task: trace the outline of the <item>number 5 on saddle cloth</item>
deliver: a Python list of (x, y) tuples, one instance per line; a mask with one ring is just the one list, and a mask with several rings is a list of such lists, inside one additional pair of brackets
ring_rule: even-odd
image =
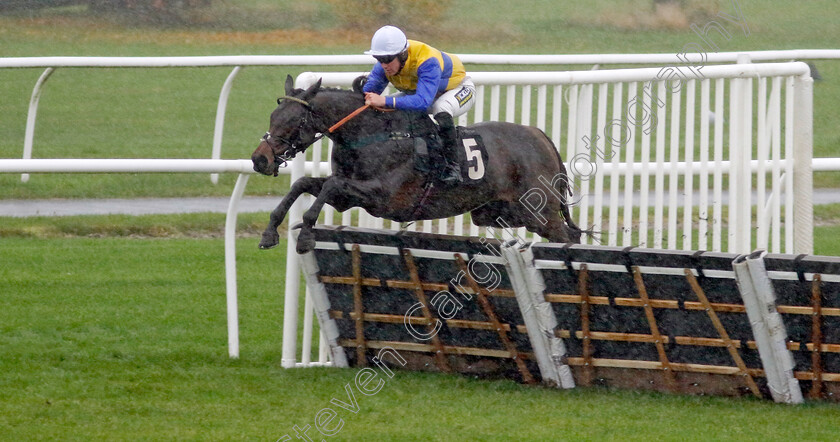
[[(457, 134), (458, 141), (456, 151), (459, 166), (464, 184), (473, 185), (482, 183), (485, 175), (485, 169), (488, 159), (488, 154), (483, 141), (478, 134), (466, 127), (457, 127)], [(414, 136), (415, 160), (415, 169), (427, 176), (427, 180), (437, 180), (437, 171), (446, 163), (441, 153), (442, 147), (440, 137), (434, 132), (431, 136)]]

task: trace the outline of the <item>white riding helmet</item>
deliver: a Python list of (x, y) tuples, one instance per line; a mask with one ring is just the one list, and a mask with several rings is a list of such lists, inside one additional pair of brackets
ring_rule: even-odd
[(405, 35), (399, 28), (390, 25), (379, 28), (373, 36), (371, 42), (371, 49), (363, 54), (375, 56), (395, 55), (404, 51), (408, 46), (408, 41)]

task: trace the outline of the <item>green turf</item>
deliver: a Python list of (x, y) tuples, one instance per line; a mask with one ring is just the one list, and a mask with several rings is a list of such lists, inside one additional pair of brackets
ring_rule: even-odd
[[(836, 404), (814, 403), (792, 407), (749, 399), (679, 396), (593, 388), (563, 391), (467, 377), (397, 371), (374, 396), (355, 395), (360, 410), (355, 414), (331, 404), (331, 399), (349, 401), (344, 386), (353, 383), (356, 369), (280, 369), (280, 344), (282, 324), (283, 252), (257, 250), (257, 237), (247, 233), (247, 219), (237, 245), (241, 359), (227, 358), (223, 259), (223, 242), (212, 228), (213, 221), (223, 224), (220, 216), (183, 215), (144, 217), (93, 217), (2, 219), (3, 225), (31, 225), (33, 234), (3, 232), (0, 242), (0, 292), (3, 296), (0, 320), (0, 426), (3, 440), (275, 440), (313, 423), (319, 411), (330, 406), (344, 423), (335, 440), (652, 440), (833, 440), (840, 411)], [(840, 242), (818, 243), (818, 253), (840, 255)], [(816, 227), (816, 238), (840, 236), (836, 227)], [(73, 224), (80, 227), (56, 235), (57, 226)], [(170, 225), (168, 233), (156, 230), (157, 225)]]
[[(9, 218), (0, 218), (0, 238), (30, 238), (34, 239), (76, 237), (132, 237), (155, 238), (217, 238), (224, 235), (225, 214), (214, 213), (208, 214), (155, 215), (134, 216), (124, 215)], [(237, 215), (237, 235), (253, 236), (262, 232), (269, 218), (268, 213), (242, 213)], [(284, 235), (287, 223), (284, 223), (279, 230)]]
[[(280, 369), (284, 250), (259, 251), (256, 245), (267, 214), (239, 215), (237, 254), (242, 353), (239, 360), (228, 359), (225, 321), (223, 214), (133, 217), (0, 218), (0, 440), (276, 440), (308, 424), (334, 399), (348, 400), (343, 386), (354, 381), (355, 369)], [(375, 396), (358, 396), (358, 415), (336, 408), (345, 426), (330, 440), (835, 440), (839, 406), (813, 403), (791, 407), (747, 399), (689, 397), (597, 389), (562, 391), (459, 376), (398, 372)], [(58, 69), (42, 94), (34, 157), (210, 158), (216, 101), (228, 68), (198, 69)], [(190, 29), (152, 27), (116, 19), (91, 18), (79, 7), (0, 17), (0, 56), (92, 55), (121, 56), (280, 54), (353, 54), (366, 49), (372, 29), (336, 29), (341, 22), (323, 2), (248, 0), (240, 2), (217, 2), (217, 16)], [(459, 53), (675, 53), (698, 38), (690, 31), (615, 25), (623, 17), (645, 18), (651, 2), (599, 0), (584, 6), (570, 0), (511, 2), (499, 0), (455, 0), (438, 27), (412, 30), (412, 36)], [(24, 186), (15, 175), (0, 175), (0, 198), (230, 195), (235, 176), (225, 175), (215, 187), (205, 175), (35, 175)], [(752, 33), (719, 43), (722, 51), (835, 47), (840, 39), (835, 0), (789, 1), (740, 2)], [(222, 158), (247, 158), (262, 134), (286, 73), (297, 75), (304, 67), (245, 68), (236, 79), (228, 110)], [(0, 158), (21, 157), (27, 105), (40, 69), (0, 70)], [(819, 62), (824, 80), (815, 84), (815, 155), (835, 157), (840, 149), (840, 107), (840, 62)], [(840, 257), (839, 206), (816, 207), (815, 253)], [(285, 193), (288, 180), (252, 177), (249, 195)], [(835, 175), (817, 175), (817, 183), (835, 185)], [(703, 26), (711, 18), (698, 17), (692, 21)], [(732, 2), (720, 1), (726, 12)]]

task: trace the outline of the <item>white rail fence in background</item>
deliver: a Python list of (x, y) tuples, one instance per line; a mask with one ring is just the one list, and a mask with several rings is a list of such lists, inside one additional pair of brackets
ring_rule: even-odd
[[(459, 120), (459, 124), (502, 120), (536, 126), (546, 131), (565, 160), (576, 190), (578, 202), (572, 208), (572, 215), (579, 225), (600, 231), (603, 245), (708, 250), (748, 253), (758, 248), (780, 253), (813, 253), (812, 166), (812, 80), (808, 65), (802, 62), (705, 66), (701, 72), (683, 67), (681, 81), (667, 82), (661, 68), (558, 72), (474, 72), (470, 74), (477, 87), (476, 106)], [(304, 327), (299, 340), (297, 317), (293, 314), (284, 315), (283, 366), (311, 366), (313, 309), (309, 294), (305, 294)], [(328, 160), (331, 143), (325, 140), (291, 162), (292, 181), (306, 174), (321, 176), (331, 173)], [(295, 252), (295, 237), (289, 232), (287, 254), (285, 312), (298, 312), (300, 263)], [(321, 78), (324, 86), (348, 86), (359, 73), (301, 73), (295, 85), (304, 89)], [(436, 220), (438, 233), (465, 233), (463, 215), (449, 220)], [(385, 221), (359, 212), (357, 226), (383, 229)], [(289, 226), (299, 222), (307, 199), (301, 197), (289, 212)], [(326, 207), (325, 225), (337, 223), (332, 208)], [(354, 218), (348, 210), (338, 222), (349, 226)], [(516, 235), (529, 240), (540, 240), (520, 228)], [(318, 364), (326, 364), (326, 353), (320, 346)], [(432, 221), (423, 221), (423, 231), (432, 232)], [(297, 345), (301, 340), (303, 353), (298, 364)], [(477, 236), (480, 230), (472, 224), (468, 233)], [(311, 173), (304, 170), (307, 158), (312, 165)], [(395, 230), (401, 227), (392, 221), (388, 227)], [(541, 193), (550, 199), (548, 188)]]
[[(656, 79), (662, 68), (558, 72), (471, 72), (477, 87), (476, 106), (458, 122), (463, 125), (486, 121), (505, 121), (537, 126), (550, 136), (575, 180), (576, 198), (572, 210), (576, 223), (605, 233), (602, 241), (605, 245), (714, 250), (746, 253), (761, 247), (773, 252), (806, 253), (811, 249), (811, 235), (804, 230), (794, 237), (794, 212), (809, 213), (805, 200), (810, 201), (810, 169), (793, 170), (811, 165), (811, 82), (808, 66), (802, 62), (708, 66), (699, 74), (685, 68), (686, 80), (680, 85)], [(306, 175), (321, 176), (331, 173), (328, 159), (332, 144), (326, 140), (307, 152), (307, 171), (302, 170), (303, 156), (291, 165), (293, 179)], [(321, 78), (325, 86), (347, 86), (359, 73), (302, 73), (295, 84), (303, 89)], [(478, 235), (481, 230), (473, 224), (466, 233), (462, 219), (422, 222), (424, 232), (448, 233)], [(360, 226), (383, 228), (386, 222), (363, 213), (359, 214)], [(751, 218), (748, 207), (753, 203), (765, 217)], [(354, 216), (345, 212), (340, 221), (348, 226)], [(724, 196), (728, 196), (728, 207), (737, 209), (724, 214)], [(650, 237), (638, 234), (652, 226)], [(326, 222), (335, 220), (328, 208)], [(656, 212), (649, 223), (648, 209)], [(517, 234), (530, 238), (523, 228)], [(724, 183), (723, 174), (734, 178)], [(758, 230), (754, 241), (749, 232)], [(755, 175), (755, 185), (746, 178)], [(771, 227), (762, 223), (772, 218)], [(397, 222), (387, 227), (398, 230)], [(700, 206), (697, 210), (682, 207)]]
[[(235, 79), (243, 67), (252, 66), (338, 66), (373, 65), (371, 56), (361, 55), (244, 56), (136, 57), (16, 57), (0, 58), (0, 68), (46, 68), (35, 84), (31, 95), (23, 148), (23, 159), (32, 158), (35, 128), (40, 97), (45, 84), (57, 68), (163, 68), (186, 67), (234, 67), (222, 86), (217, 107), (211, 159), (219, 159), (221, 154), (225, 117), (228, 99)], [(785, 50), (779, 51), (718, 52), (709, 53), (609, 54), (525, 55), (501, 54), (457, 54), (465, 64), (506, 65), (581, 65), (636, 64), (678, 65), (689, 63), (700, 65), (741, 61), (773, 61), (831, 59), (840, 59), (840, 50)], [(212, 183), (217, 183), (218, 174), (211, 174)], [(25, 183), (30, 177), (24, 173), (21, 178)]]

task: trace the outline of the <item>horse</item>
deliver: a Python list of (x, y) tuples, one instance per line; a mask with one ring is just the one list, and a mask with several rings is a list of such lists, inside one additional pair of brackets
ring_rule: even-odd
[(284, 97), (278, 98), (276, 107), (270, 117), (270, 128), (252, 155), (254, 171), (276, 177), (280, 168), (324, 135), (335, 142), (331, 157), (332, 174), (327, 177), (304, 177), (295, 181), (287, 194), (272, 213), (259, 245), (263, 250), (275, 247), (279, 241), (278, 228), (295, 200), (305, 192), (317, 198), (304, 214), (295, 250), (302, 255), (315, 247), (313, 228), (324, 205), (329, 204), (340, 212), (359, 206), (372, 215), (399, 222), (405, 222), (443, 218), (470, 213), (473, 224), (503, 229), (523, 227), (553, 242), (580, 242), (581, 229), (572, 221), (566, 199), (571, 193), (563, 160), (552, 142), (542, 130), (534, 127), (502, 122), (482, 122), (458, 130), (472, 137), (461, 139), (463, 183), (442, 186), (417, 167), (417, 147), (422, 135), (434, 137), (437, 133), (436, 126), (426, 113), (366, 109), (336, 129), (338, 121), (364, 107), (365, 98), (357, 86), (354, 90), (322, 88), (320, 79), (305, 90), (293, 87), (292, 76), (287, 76)]

